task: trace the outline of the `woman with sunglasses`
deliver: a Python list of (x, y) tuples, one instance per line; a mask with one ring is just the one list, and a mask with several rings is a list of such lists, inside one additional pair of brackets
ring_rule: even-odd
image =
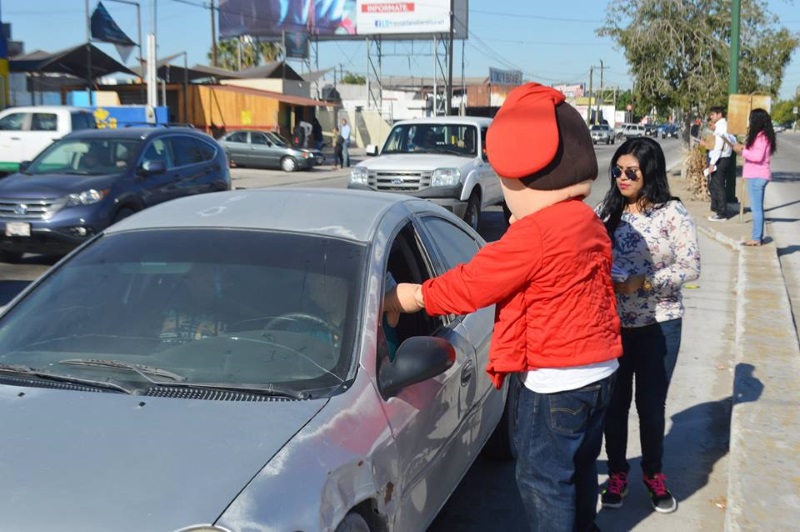
[(770, 157), (776, 150), (777, 146), (775, 134), (770, 115), (763, 109), (758, 108), (750, 111), (747, 138), (744, 145), (737, 143), (733, 146), (733, 150), (744, 158), (742, 177), (746, 180), (753, 220), (752, 239), (743, 243), (747, 246), (760, 246), (763, 242), (764, 220), (764, 191), (771, 178)]
[(699, 278), (700, 258), (694, 222), (679, 199), (671, 195), (667, 178), (665, 159), (661, 146), (652, 138), (638, 137), (625, 141), (613, 155), (610, 166), (611, 188), (596, 211), (607, 227), (613, 246), (613, 277), (622, 329), (623, 352), (606, 418), (604, 434), (609, 473), (608, 483), (600, 498), (605, 508), (620, 508), (627, 493), (629, 464), (626, 459), (628, 432), (628, 414), (635, 388), (635, 402), (638, 415), (642, 458), (643, 481), (648, 491), (653, 508), (660, 513), (669, 513), (677, 509), (677, 502), (666, 486), (662, 466), (665, 419), (665, 403), (680, 344), (683, 312), (681, 284)]

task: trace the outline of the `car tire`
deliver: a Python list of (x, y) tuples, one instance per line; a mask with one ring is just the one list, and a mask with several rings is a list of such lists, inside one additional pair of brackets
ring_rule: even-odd
[(115, 214), (113, 219), (113, 223), (117, 223), (123, 219), (128, 217), (135, 213), (134, 209), (127, 207), (123, 207)]
[(507, 226), (509, 223), (509, 221), (512, 214), (506, 202), (504, 200), (502, 203), (502, 210), (505, 223)]
[(23, 252), (19, 252), (4, 250), (0, 250), (0, 262), (7, 263), (18, 263), (22, 258), (24, 254)]
[(334, 532), (370, 532), (370, 528), (369, 525), (365, 519), (360, 513), (354, 511), (350, 511), (336, 528)]
[(486, 444), (484, 451), (487, 457), (496, 460), (511, 461), (517, 458), (518, 405), (522, 384), (519, 378), (514, 375), (508, 375), (508, 392), (502, 417)]
[(466, 209), (463, 217), (464, 221), (477, 232), (480, 224), (481, 212), (480, 198), (478, 192), (473, 191), (468, 201)]
[(295, 159), (289, 156), (286, 156), (281, 159), (280, 164), (282, 170), (286, 172), (294, 172), (297, 168), (297, 163)]

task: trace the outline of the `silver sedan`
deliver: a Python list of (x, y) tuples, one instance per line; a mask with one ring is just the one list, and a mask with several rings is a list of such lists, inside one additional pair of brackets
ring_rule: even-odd
[(404, 315), (394, 328), (382, 318), (382, 294), (394, 282), (421, 282), (467, 260), (484, 244), (480, 236), (454, 215), (426, 200), (382, 193), (298, 188), (241, 190), (178, 199), (122, 220), (56, 265), (12, 301), (0, 315), (0, 493), (0, 530), (305, 530), (425, 530), (483, 448), (497, 457), (513, 458), (515, 393), (494, 390), (485, 371), (494, 308), (487, 308), (465, 316), (431, 318), (424, 313)]

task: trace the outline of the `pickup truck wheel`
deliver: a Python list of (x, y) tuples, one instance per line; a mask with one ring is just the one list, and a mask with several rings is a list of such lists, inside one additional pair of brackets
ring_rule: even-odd
[(478, 231), (481, 213), (480, 210), (480, 200), (477, 193), (473, 192), (469, 199), (463, 218), (465, 222), (471, 226), (476, 231)]

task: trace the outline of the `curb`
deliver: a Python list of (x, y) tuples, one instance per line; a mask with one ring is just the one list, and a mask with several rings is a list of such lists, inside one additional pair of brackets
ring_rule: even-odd
[[(694, 216), (697, 230), (713, 240), (738, 252), (737, 271), (731, 419), (730, 431), (727, 506), (724, 528), (725, 532), (790, 530), (797, 529), (800, 518), (800, 473), (797, 467), (800, 453), (800, 352), (797, 333), (792, 316), (791, 305), (775, 244), (771, 242), (757, 248), (742, 248), (740, 241), (703, 223), (701, 216)], [(669, 167), (668, 173), (683, 163), (682, 159)]]

